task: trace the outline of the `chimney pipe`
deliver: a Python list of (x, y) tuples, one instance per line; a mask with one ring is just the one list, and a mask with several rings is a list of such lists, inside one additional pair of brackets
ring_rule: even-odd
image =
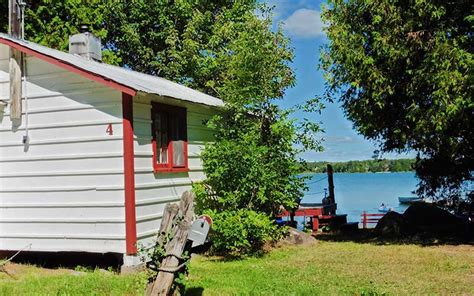
[(90, 32), (89, 29), (89, 25), (87, 24), (80, 24), (79, 27), (79, 32), (82, 33)]
[(79, 29), (80, 33), (73, 35), (69, 37), (69, 53), (78, 55), (90, 60), (100, 61), (102, 60), (101, 45), (101, 40), (89, 32), (89, 24), (80, 24)]

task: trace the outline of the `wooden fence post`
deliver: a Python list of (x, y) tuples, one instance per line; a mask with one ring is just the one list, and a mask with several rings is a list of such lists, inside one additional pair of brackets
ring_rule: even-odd
[(165, 242), (167, 234), (170, 232), (173, 225), (174, 220), (178, 214), (179, 210), (179, 206), (176, 204), (167, 204), (165, 208), (161, 223), (157, 240), (157, 245), (161, 245)]
[[(160, 226), (160, 236), (171, 234), (172, 238), (165, 247), (166, 254), (159, 268), (159, 272), (153, 284), (150, 295), (169, 295), (175, 277), (175, 273), (182, 268), (179, 262), (185, 248), (189, 232), (189, 230), (194, 218), (193, 204), (195, 195), (187, 190), (182, 196), (176, 217), (180, 220), (176, 225), (170, 226), (171, 223), (164, 221), (162, 223), (162, 229)], [(174, 213), (174, 209), (171, 206), (166, 208), (170, 213)], [(166, 228), (169, 231), (163, 233)]]
[[(333, 169), (331, 165), (329, 163), (327, 166), (328, 188), (329, 192), (329, 198), (330, 204), (335, 204), (334, 182), (333, 177)], [(335, 214), (335, 210), (333, 210), (329, 213), (333, 215)]]

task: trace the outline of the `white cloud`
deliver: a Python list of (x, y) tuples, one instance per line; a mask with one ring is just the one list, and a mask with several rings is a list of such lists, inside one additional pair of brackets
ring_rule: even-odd
[(349, 136), (328, 136), (325, 140), (329, 143), (350, 143), (359, 142), (359, 139)]
[(312, 0), (258, 0), (262, 3), (266, 3), (270, 7), (274, 7), (273, 13), (276, 20), (281, 20), (285, 18), (289, 15), (294, 11), (301, 8), (314, 9), (320, 5), (316, 1)]
[(302, 38), (315, 38), (324, 35), (323, 29), (324, 25), (321, 19), (319, 11), (305, 8), (294, 11), (284, 22), (284, 29), (291, 35), (295, 37)]

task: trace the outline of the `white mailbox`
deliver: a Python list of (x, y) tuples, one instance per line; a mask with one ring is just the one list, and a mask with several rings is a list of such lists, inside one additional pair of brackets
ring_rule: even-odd
[(192, 247), (195, 247), (204, 244), (207, 238), (208, 232), (209, 234), (210, 227), (212, 224), (212, 218), (206, 215), (203, 215), (196, 219), (191, 226), (190, 231), (188, 237), (189, 240), (192, 241)]

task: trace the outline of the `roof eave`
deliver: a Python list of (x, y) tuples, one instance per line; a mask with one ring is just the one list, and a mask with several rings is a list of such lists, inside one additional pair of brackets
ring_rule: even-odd
[(0, 43), (11, 47), (20, 51), (24, 53), (38, 58), (42, 60), (55, 65), (64, 69), (75, 73), (104, 85), (118, 90), (122, 92), (130, 95), (135, 96), (138, 91), (128, 86), (124, 85), (92, 72), (83, 69), (67, 62), (50, 56), (32, 49), (0, 36)]
[(177, 102), (178, 103), (185, 103), (190, 104), (201, 105), (210, 108), (220, 109), (220, 108), (224, 107), (224, 102), (222, 101), (221, 100), (222, 104), (212, 104), (201, 102), (197, 102), (192, 100), (188, 100), (180, 98), (175, 98), (170, 96), (153, 93), (141, 91), (137, 91), (137, 96), (141, 96), (140, 95), (144, 96), (149, 95), (156, 96), (162, 98), (170, 99)]
[[(10, 36), (0, 33), (0, 44), (3, 44), (44, 61), (62, 68), (66, 70), (80, 75), (86, 78), (97, 82), (105, 86), (110, 87), (124, 93), (132, 96), (136, 96), (138, 92), (146, 94), (156, 95), (169, 98), (178, 101), (182, 101), (188, 103), (203, 105), (215, 108), (218, 108), (224, 106), (224, 102), (217, 98), (201, 93), (200, 93), (196, 99), (194, 92), (199, 93), (198, 91), (191, 89), (192, 93), (189, 98), (183, 95), (173, 96), (165, 93), (161, 94), (159, 90), (155, 91), (147, 91), (143, 89), (148, 87), (142, 87), (139, 85), (128, 84), (107, 75), (104, 75), (99, 72), (88, 69), (66, 59), (63, 59), (53, 54), (48, 54), (49, 50), (57, 51), (56, 50), (45, 47), (45, 53), (36, 47), (42, 47), (35, 43), (30, 43), (24, 40), (17, 39)], [(185, 87), (181, 85), (175, 86), (179, 88)], [(144, 73), (135, 73), (139, 75)], [(167, 81), (171, 83), (175, 82)]]

